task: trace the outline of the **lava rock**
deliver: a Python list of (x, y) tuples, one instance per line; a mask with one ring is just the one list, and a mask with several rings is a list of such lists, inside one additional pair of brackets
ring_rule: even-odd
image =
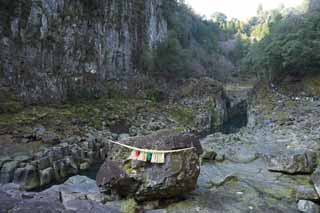
[(9, 183), (13, 178), (14, 171), (18, 165), (18, 162), (16, 161), (8, 161), (4, 163), (3, 164), (0, 171), (0, 183)]
[(304, 200), (317, 201), (319, 200), (319, 196), (317, 192), (314, 187), (310, 186), (312, 187), (302, 186), (298, 186), (297, 189), (296, 200)]
[(19, 184), (26, 190), (31, 190), (36, 188), (40, 186), (40, 181), (38, 172), (34, 166), (29, 164), (27, 166), (23, 168), (19, 168), (15, 170), (14, 174), (14, 178), (13, 182)]
[(60, 140), (58, 135), (56, 133), (47, 131), (41, 135), (41, 140), (46, 144), (54, 145), (59, 144)]
[(41, 174), (39, 174), (40, 178), (40, 185), (43, 186), (50, 184), (54, 179), (54, 169), (51, 167), (48, 168), (43, 170), (42, 169), (39, 173)]
[(320, 210), (320, 206), (311, 201), (305, 200), (299, 200), (298, 203), (298, 208), (301, 212), (312, 213), (318, 213)]
[(316, 166), (316, 160), (317, 158), (316, 153), (310, 151), (302, 150), (293, 150), (291, 151), (281, 152), (273, 154), (269, 154), (265, 156), (265, 160), (269, 171), (273, 171), (286, 173), (291, 174), (309, 174), (313, 172)]
[(56, 180), (62, 180), (67, 177), (70, 176), (78, 174), (78, 168), (74, 161), (72, 157), (66, 157), (66, 158), (54, 162), (53, 165)]
[(311, 179), (319, 196), (320, 196), (320, 168), (319, 166), (311, 176)]
[(210, 150), (204, 150), (203, 154), (201, 156), (203, 160), (215, 160), (215, 159), (217, 155), (218, 154), (214, 151), (209, 149)]
[(129, 145), (145, 149), (169, 150), (193, 147), (196, 148), (183, 152), (173, 153), (165, 155), (165, 164), (155, 164), (144, 162), (139, 162), (132, 160), (124, 160), (129, 155), (123, 156), (123, 161), (114, 161), (106, 160), (100, 169), (97, 175), (97, 184), (103, 192), (117, 195), (121, 197), (135, 197), (138, 201), (155, 200), (173, 197), (190, 192), (195, 189), (200, 171), (199, 155), (202, 153), (202, 148), (198, 139), (192, 135), (184, 133), (180, 133), (175, 130), (164, 130), (145, 137), (130, 138), (122, 143), (131, 144)]

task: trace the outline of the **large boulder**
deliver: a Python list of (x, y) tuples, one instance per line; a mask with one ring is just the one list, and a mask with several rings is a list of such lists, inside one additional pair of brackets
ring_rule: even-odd
[[(165, 154), (165, 163), (161, 164), (155, 164), (126, 159), (129, 155), (130, 151), (123, 151), (123, 154), (117, 156), (122, 156), (122, 160), (118, 158), (117, 161), (106, 160), (100, 169), (97, 175), (97, 185), (106, 193), (115, 194), (121, 197), (133, 197), (139, 201), (152, 200), (174, 197), (191, 191), (195, 189), (200, 170), (199, 159), (199, 155), (203, 152), (199, 140), (193, 135), (186, 133), (180, 133), (174, 130), (163, 130), (148, 136), (132, 138), (122, 141), (122, 143), (145, 149), (164, 150), (171, 150), (192, 147), (196, 148), (187, 151), (169, 154)], [(123, 150), (127, 148), (120, 148)]]
[(315, 170), (317, 157), (316, 153), (306, 150), (288, 150), (288, 151), (270, 154), (265, 155), (265, 159), (267, 166), (268, 170), (273, 171), (286, 173), (291, 174), (310, 174)]

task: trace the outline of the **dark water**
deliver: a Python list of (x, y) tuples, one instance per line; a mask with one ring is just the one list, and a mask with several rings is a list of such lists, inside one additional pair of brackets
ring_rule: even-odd
[(221, 132), (225, 134), (230, 134), (238, 132), (241, 128), (247, 126), (248, 120), (248, 106), (246, 101), (243, 101), (228, 109), (228, 120), (225, 122), (224, 123), (221, 128)]
[(222, 133), (226, 134), (230, 134), (239, 132), (239, 130), (243, 127), (247, 126), (248, 120), (248, 118), (247, 113), (243, 113), (236, 116), (226, 122), (222, 125)]
[(102, 164), (103, 163), (97, 163), (91, 166), (90, 167), (88, 170), (80, 172), (80, 175), (89, 177), (90, 178), (94, 180), (96, 180), (96, 176)]
[(129, 125), (128, 121), (125, 120), (121, 120), (117, 122), (109, 127), (111, 132), (113, 133), (120, 134), (125, 133), (129, 133), (130, 123)]

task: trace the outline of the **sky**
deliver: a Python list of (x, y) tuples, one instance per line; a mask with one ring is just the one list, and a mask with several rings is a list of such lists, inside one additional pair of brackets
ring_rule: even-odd
[(265, 10), (272, 9), (276, 8), (282, 4), (286, 7), (294, 7), (300, 5), (302, 2), (302, 0), (185, 0), (185, 2), (191, 6), (195, 11), (197, 13), (209, 17), (215, 12), (221, 12), (225, 14), (230, 18), (237, 18), (241, 20), (245, 20), (250, 17), (254, 16), (260, 3), (262, 4)]

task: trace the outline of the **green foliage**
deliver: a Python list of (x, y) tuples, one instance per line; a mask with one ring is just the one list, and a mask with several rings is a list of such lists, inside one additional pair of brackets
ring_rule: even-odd
[(121, 212), (124, 213), (133, 213), (137, 212), (137, 205), (136, 201), (132, 198), (132, 199), (125, 200), (121, 202)]
[(155, 52), (155, 59), (154, 61), (155, 65), (154, 70), (156, 75), (164, 77), (168, 79), (173, 78), (183, 78), (187, 77), (191, 73), (190, 66), (188, 62), (191, 57), (190, 53), (187, 49), (183, 49), (180, 44), (178, 40), (174, 36), (170, 36), (168, 40), (159, 44)]
[(312, 16), (296, 16), (288, 17), (272, 27), (270, 34), (257, 43), (252, 46), (249, 53), (243, 61), (245, 66), (252, 71), (258, 71), (266, 73), (270, 76), (279, 76), (289, 74), (287, 73), (298, 75), (305, 74), (309, 72), (318, 72), (320, 64), (320, 13)]
[(192, 126), (195, 117), (194, 116), (193, 109), (188, 107), (181, 106), (177, 106), (174, 108), (170, 109), (169, 113), (170, 117), (176, 121), (184, 126)]
[(220, 12), (216, 12), (211, 16), (211, 20), (212, 18), (213, 22), (218, 23), (218, 24), (220, 28), (224, 28), (227, 23), (227, 16), (224, 14)]
[(162, 6), (163, 16), (167, 19), (169, 34), (167, 40), (158, 44), (154, 51), (144, 50), (141, 59), (140, 67), (145, 74), (150, 74), (159, 77), (163, 77), (169, 80), (174, 80), (187, 78), (193, 76), (198, 72), (212, 73), (213, 71), (212, 61), (215, 55), (220, 51), (218, 47), (219, 28), (216, 24), (197, 15), (182, 1), (170, 0), (164, 0)]

